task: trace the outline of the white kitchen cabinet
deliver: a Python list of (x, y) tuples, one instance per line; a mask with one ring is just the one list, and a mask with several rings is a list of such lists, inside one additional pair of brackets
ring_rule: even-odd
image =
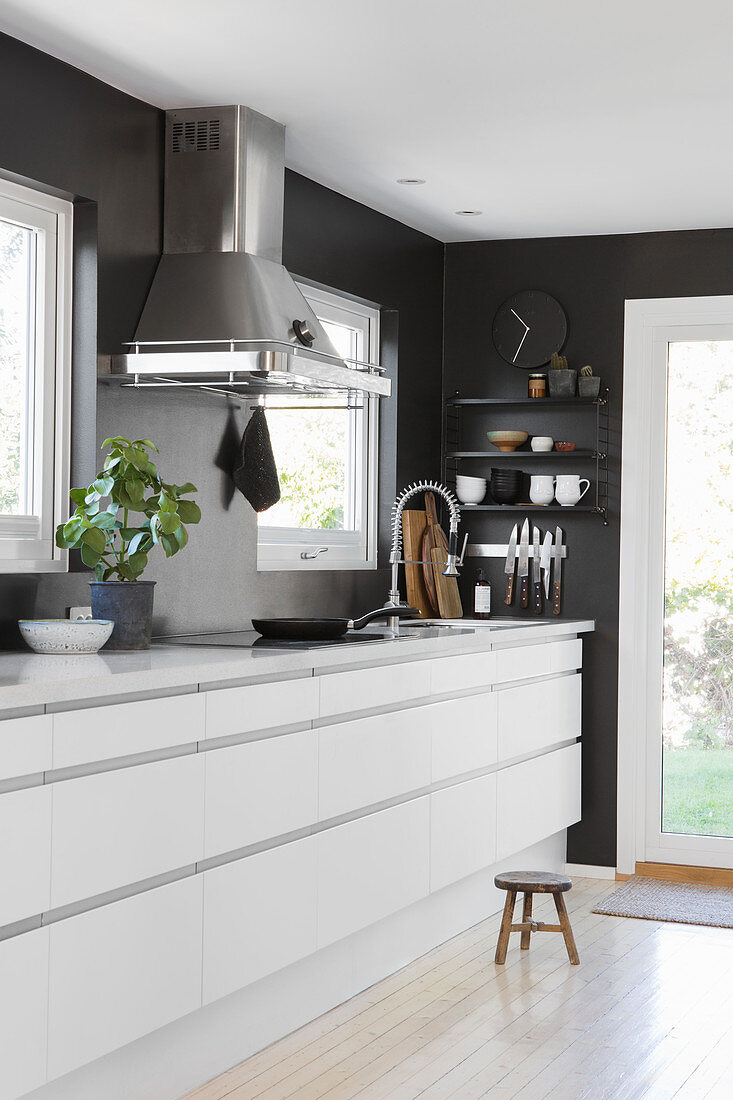
[(565, 639), (558, 641), (541, 643), (530, 646), (520, 646), (501, 650), (496, 653), (497, 667), (497, 683), (503, 683), (519, 679), (525, 679), (579, 669), (582, 663), (582, 639)]
[(204, 921), (203, 1000), (205, 1004), (225, 996), (316, 951), (316, 838), (309, 837), (204, 872)]
[(438, 695), (473, 689), (489, 688), (496, 681), (496, 654), (492, 652), (478, 652), (437, 658), (431, 661), (431, 694)]
[(493, 765), (498, 760), (497, 693), (490, 692), (445, 701), (433, 704), (428, 708), (432, 713), (432, 781), (436, 782)]
[(429, 795), (412, 801), (327, 830), (317, 836), (318, 868), (318, 946), (322, 947), (387, 916), (426, 896), (429, 891)]
[(407, 709), (325, 727), (319, 730), (319, 818), (323, 820), (427, 786), (430, 782), (430, 748), (433, 707), (427, 706)]
[(0, 781), (19, 776), (26, 776), (46, 771), (52, 767), (52, 718), (48, 715), (36, 715), (0, 721)]
[(42, 913), (49, 908), (51, 865), (51, 792), (49, 787), (39, 786), (33, 788), (0, 794), (0, 926)]
[(201, 1007), (202, 927), (202, 879), (198, 875), (59, 922), (50, 927), (50, 965), (48, 1055), (49, 1078), (55, 1078)]
[(577, 673), (497, 691), (499, 740), (498, 738), (499, 759), (508, 760), (581, 736), (581, 676)]
[(44, 1084), (46, 1080), (46, 1057), (49, 962), (48, 957), (49, 929), (40, 929), (0, 942), (0, 1100), (13, 1100)]
[(495, 773), (458, 784), (430, 795), (430, 823), (431, 839), (430, 862), (430, 890), (434, 891), (492, 864), (496, 858), (496, 799), (497, 777)]
[(501, 860), (581, 820), (581, 745), (575, 744), (513, 766), (499, 772), (497, 776), (497, 860)]
[(203, 696), (196, 693), (182, 695), (135, 701), (61, 712), (53, 715), (53, 768), (58, 769), (181, 745), (193, 744), (204, 737), (205, 704)]
[(61, 906), (197, 862), (203, 857), (203, 758), (200, 753), (55, 783), (53, 789), (52, 906)]
[(299, 679), (216, 690), (206, 691), (206, 736), (211, 739), (296, 724), (308, 725), (318, 714), (318, 688), (316, 680), (311, 676)]
[(206, 777), (205, 854), (207, 858), (230, 851), (313, 824), (317, 818), (317, 733), (313, 729), (297, 733), (275, 736), (234, 746), (209, 750), (204, 754)]
[(377, 708), (425, 698), (430, 694), (430, 661), (419, 661), (323, 675), (318, 678), (320, 689), (320, 714), (322, 718)]

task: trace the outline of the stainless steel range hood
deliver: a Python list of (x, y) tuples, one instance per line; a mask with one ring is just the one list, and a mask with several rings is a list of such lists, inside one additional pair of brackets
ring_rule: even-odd
[(355, 391), (372, 395), (390, 395), (390, 383), (373, 364), (342, 360), (307, 302), (282, 263), (282, 247), (285, 127), (244, 106), (171, 110), (166, 116), (164, 247), (129, 353), (111, 358), (112, 374), (153, 378), (156, 384), (224, 383), (245, 393)]

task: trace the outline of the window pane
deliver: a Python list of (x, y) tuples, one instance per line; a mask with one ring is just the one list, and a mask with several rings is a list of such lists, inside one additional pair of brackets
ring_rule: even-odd
[(28, 498), (29, 471), (28, 466), (32, 451), (30, 405), (32, 398), (32, 353), (31, 338), (34, 309), (32, 290), (32, 268), (35, 244), (33, 231), (4, 220), (0, 220), (0, 514), (29, 514), (31, 503)]

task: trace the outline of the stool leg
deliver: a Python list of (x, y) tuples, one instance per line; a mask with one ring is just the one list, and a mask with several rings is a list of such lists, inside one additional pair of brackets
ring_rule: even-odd
[(504, 964), (506, 957), (512, 923), (517, 891), (509, 890), (507, 893), (497, 945), (495, 959), (495, 964)]
[[(525, 893), (523, 907), (522, 922), (525, 923), (532, 918), (533, 897), (532, 893)], [(530, 946), (531, 932), (529, 930), (521, 932), (520, 946), (521, 950), (528, 950)]]
[(564, 900), (562, 893), (555, 893), (554, 898), (560, 924), (564, 938), (571, 965), (578, 965), (580, 961)]

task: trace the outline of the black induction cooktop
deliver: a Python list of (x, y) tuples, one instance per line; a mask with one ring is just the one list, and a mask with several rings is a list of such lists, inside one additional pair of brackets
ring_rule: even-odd
[(205, 633), (156, 638), (153, 644), (164, 645), (203, 646), (228, 648), (305, 650), (337, 647), (356, 643), (361, 644), (384, 639), (385, 635), (362, 631), (348, 633), (336, 639), (315, 641), (309, 640), (265, 639), (254, 631), (233, 631), (229, 632)]

